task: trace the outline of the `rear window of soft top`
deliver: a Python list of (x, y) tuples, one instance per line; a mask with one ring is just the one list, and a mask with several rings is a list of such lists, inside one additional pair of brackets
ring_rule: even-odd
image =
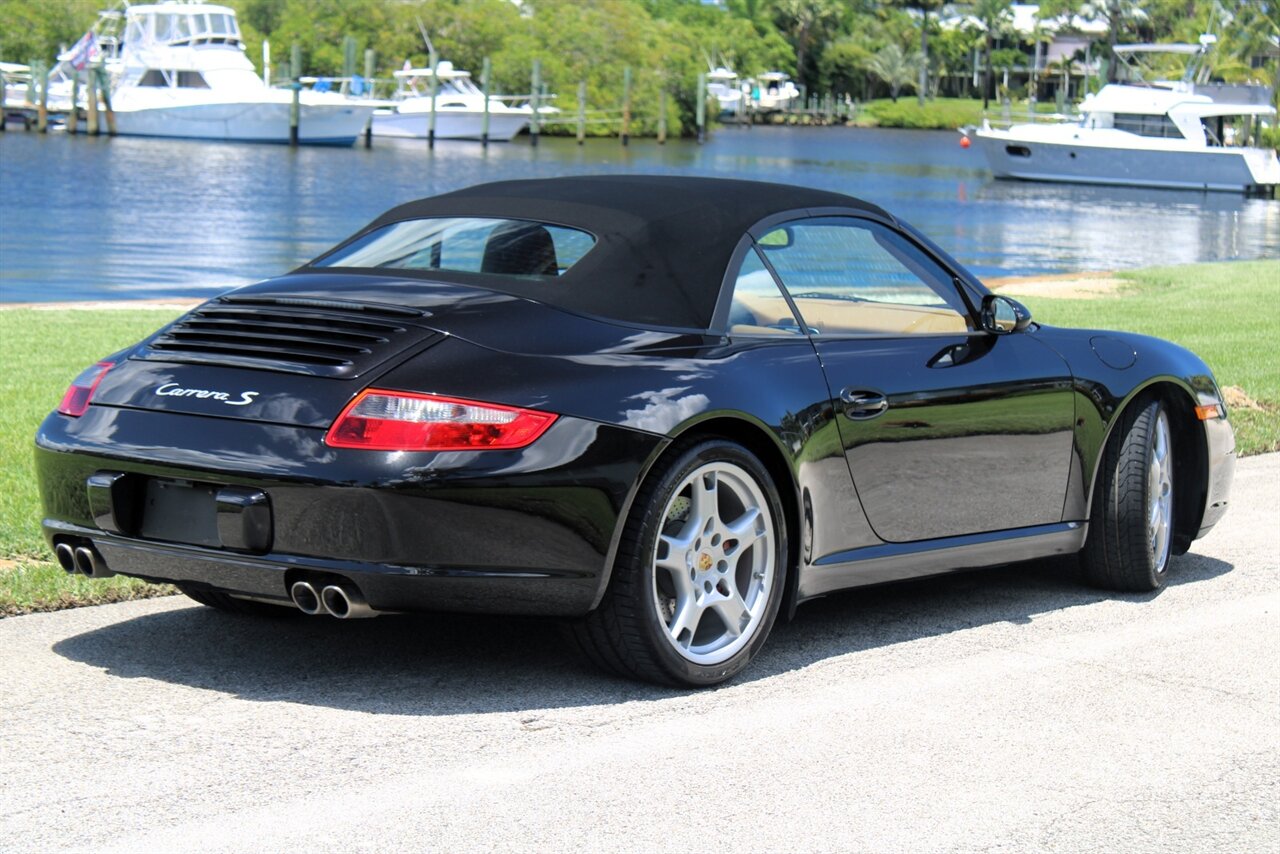
[(552, 278), (563, 274), (595, 245), (595, 238), (585, 231), (551, 224), (526, 220), (470, 217), (436, 217), (407, 220), (382, 226), (312, 262), (312, 267), (430, 271), (434, 270), (528, 278)]

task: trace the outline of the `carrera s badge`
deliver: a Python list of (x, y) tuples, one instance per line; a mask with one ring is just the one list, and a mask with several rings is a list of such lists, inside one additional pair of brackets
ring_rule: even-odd
[(251, 404), (261, 392), (255, 391), (241, 391), (238, 399), (232, 399), (232, 395), (226, 392), (202, 389), (188, 388), (182, 388), (179, 384), (170, 382), (159, 386), (155, 391), (155, 395), (164, 396), (191, 397), (202, 399), (210, 399), (217, 400), (232, 406), (242, 406)]

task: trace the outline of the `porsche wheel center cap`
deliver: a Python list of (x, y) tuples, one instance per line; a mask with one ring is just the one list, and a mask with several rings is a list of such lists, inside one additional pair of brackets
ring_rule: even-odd
[(697, 561), (698, 570), (705, 572), (711, 569), (713, 562), (711, 556), (705, 552), (699, 554)]

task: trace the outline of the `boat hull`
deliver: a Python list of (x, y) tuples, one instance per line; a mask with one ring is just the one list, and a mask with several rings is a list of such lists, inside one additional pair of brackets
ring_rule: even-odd
[[(1261, 163), (1252, 169), (1248, 157), (1252, 152), (1246, 149), (1140, 149), (1084, 144), (1080, 142), (1058, 142), (1014, 136), (1001, 131), (977, 131), (976, 138), (996, 178), (1021, 180), (1236, 192), (1246, 192), (1275, 185), (1270, 173), (1272, 164)], [(1255, 173), (1255, 169), (1266, 175), (1261, 181)]]
[[(249, 142), (286, 143), (290, 141), (290, 104), (286, 102), (214, 103), (115, 109), (116, 132), (120, 135)], [(299, 111), (298, 140), (301, 144), (350, 146), (364, 130), (373, 108), (346, 104), (302, 104)]]
[[(372, 133), (375, 137), (424, 139), (428, 137), (429, 112), (413, 112), (407, 113), (379, 111), (373, 115)], [(482, 139), (483, 114), (478, 112), (462, 112), (443, 109), (436, 112), (435, 139)], [(529, 114), (514, 112), (492, 112), (489, 117), (488, 140), (510, 142), (529, 122)]]

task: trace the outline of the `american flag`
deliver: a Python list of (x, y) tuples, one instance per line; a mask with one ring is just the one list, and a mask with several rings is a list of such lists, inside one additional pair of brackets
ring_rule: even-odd
[(92, 60), (97, 50), (96, 33), (89, 31), (77, 41), (65, 55), (65, 59), (75, 70), (80, 71), (84, 70)]

